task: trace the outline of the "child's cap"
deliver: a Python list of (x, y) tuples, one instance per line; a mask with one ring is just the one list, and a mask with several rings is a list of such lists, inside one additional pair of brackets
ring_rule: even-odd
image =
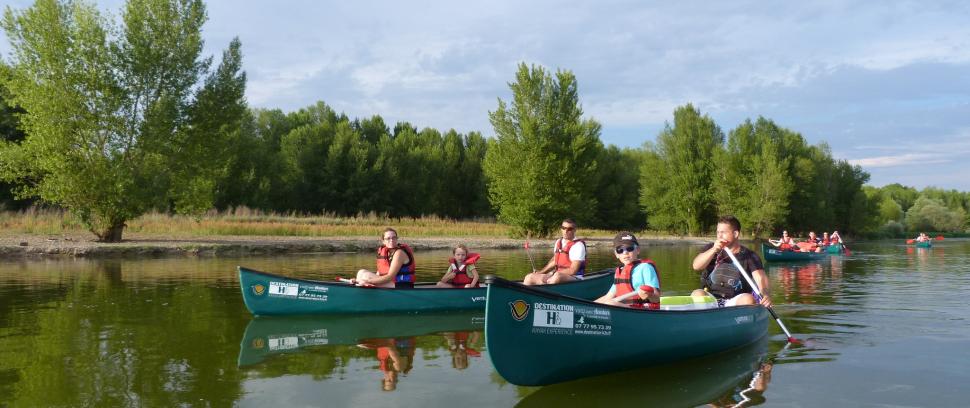
[(639, 246), (637, 239), (632, 233), (624, 231), (625, 232), (621, 232), (614, 237), (613, 242), (614, 247), (622, 247), (626, 246), (633, 245)]

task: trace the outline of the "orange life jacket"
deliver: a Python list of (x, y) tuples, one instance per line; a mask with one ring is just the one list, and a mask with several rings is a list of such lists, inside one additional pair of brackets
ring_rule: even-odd
[(460, 266), (454, 258), (450, 258), (449, 260), (452, 264), (455, 276), (450, 283), (454, 285), (466, 285), (472, 283), (473, 279), (467, 272), (468, 265), (473, 265), (480, 259), (480, 255), (476, 253), (470, 253)]
[[(557, 271), (570, 269), (572, 261), (569, 258), (569, 250), (577, 243), (585, 243), (582, 239), (577, 239), (570, 241), (563, 245), (563, 239), (556, 240), (554, 256), (555, 254), (556, 269)], [(579, 267), (574, 276), (583, 277), (585, 270), (586, 262), (585, 260), (581, 262)]]
[(416, 268), (416, 262), (412, 250), (407, 244), (399, 243), (398, 248), (390, 249), (385, 246), (378, 247), (377, 262), (377, 271), (378, 275), (388, 275), (390, 268), (390, 264), (394, 254), (399, 249), (403, 249), (409, 258), (407, 262), (402, 265), (395, 278), (395, 282), (415, 282), (415, 277), (414, 273)]
[[(618, 266), (615, 271), (614, 278), (614, 283), (616, 290), (613, 296), (618, 297), (636, 290), (632, 285), (632, 272), (639, 263), (647, 263), (651, 265), (657, 273), (658, 284), (660, 279), (659, 272), (655, 263), (649, 259), (640, 259), (628, 265)], [(643, 308), (645, 304), (650, 309), (659, 309), (659, 304), (651, 303), (648, 300), (642, 299), (638, 296), (632, 296), (620, 301), (633, 307)]]

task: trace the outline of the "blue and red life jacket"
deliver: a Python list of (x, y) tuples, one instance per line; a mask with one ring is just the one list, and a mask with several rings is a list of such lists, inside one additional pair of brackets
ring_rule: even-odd
[(407, 244), (399, 243), (397, 248), (392, 249), (382, 246), (378, 248), (377, 261), (377, 271), (378, 275), (387, 275), (390, 271), (390, 266), (394, 253), (399, 249), (403, 249), (406, 253), (408, 257), (408, 261), (401, 266), (395, 278), (395, 282), (409, 282), (413, 283), (415, 279), (416, 262), (412, 250)]

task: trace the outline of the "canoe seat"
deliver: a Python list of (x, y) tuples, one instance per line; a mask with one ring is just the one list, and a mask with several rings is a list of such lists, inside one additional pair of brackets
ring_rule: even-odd
[(660, 310), (694, 310), (716, 308), (717, 304), (715, 298), (708, 296), (662, 296), (660, 300)]

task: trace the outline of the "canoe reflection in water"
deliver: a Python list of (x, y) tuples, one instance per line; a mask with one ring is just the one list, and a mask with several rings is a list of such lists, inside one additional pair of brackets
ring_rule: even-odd
[(358, 346), (363, 348), (374, 349), (379, 363), (378, 367), (384, 375), (381, 381), (381, 389), (384, 391), (395, 391), (399, 378), (399, 374), (406, 376), (412, 370), (415, 351), (415, 338), (411, 337), (404, 338), (384, 339), (370, 339), (362, 341)]
[(768, 352), (768, 337), (766, 336), (751, 344), (722, 353), (691, 360), (545, 386), (520, 401), (517, 407), (586, 406), (594, 407), (603, 406), (616, 407), (628, 405), (674, 407), (707, 405), (717, 407), (753, 406), (765, 402), (763, 394), (770, 380), (772, 363), (766, 360)]
[(365, 339), (387, 339), (411, 337), (437, 333), (481, 330), (484, 326), (484, 314), (480, 311), (454, 313), (396, 314), (363, 316), (355, 315), (297, 316), (254, 318), (248, 325), (240, 345), (239, 366), (246, 366), (260, 363), (269, 356), (292, 353), (299, 353), (312, 346), (357, 345)]
[(465, 331), (463, 332), (443, 333), (447, 343), (449, 351), (452, 357), (452, 365), (455, 369), (462, 370), (466, 369), (469, 364), (468, 357), (481, 357), (481, 353), (471, 346), (480, 342), (481, 332), (469, 332)]

